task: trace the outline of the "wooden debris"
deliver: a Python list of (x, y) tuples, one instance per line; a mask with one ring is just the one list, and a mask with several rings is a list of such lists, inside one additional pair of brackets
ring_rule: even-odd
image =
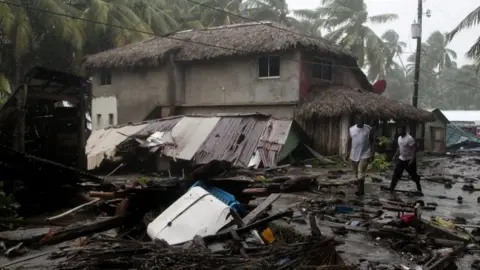
[(276, 201), (281, 195), (280, 193), (276, 193), (272, 194), (258, 206), (252, 211), (243, 218), (243, 222), (247, 225), (253, 221), (260, 215), (266, 211), (268, 207)]
[(63, 228), (49, 233), (40, 241), (40, 245), (51, 245), (78, 238), (83, 236), (87, 236), (119, 227), (123, 225), (125, 220), (124, 216), (116, 216), (108, 218), (95, 222), (89, 224)]
[(46, 219), (48, 222), (60, 219), (64, 217), (72, 214), (78, 211), (94, 204), (100, 201), (100, 198), (95, 198), (95, 199), (91, 201), (78, 206), (65, 212), (55, 216), (47, 218)]

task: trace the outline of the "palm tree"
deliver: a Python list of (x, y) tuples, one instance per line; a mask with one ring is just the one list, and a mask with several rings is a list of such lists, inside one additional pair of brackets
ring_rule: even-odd
[[(132, 10), (134, 1), (120, 1), (92, 0), (85, 3), (86, 7), (83, 7), (82, 18), (91, 21), (95, 21), (100, 23), (81, 22), (85, 30), (87, 43), (86, 48), (86, 53), (93, 53), (104, 50), (125, 45), (132, 42), (147, 39), (152, 31), (151, 27)], [(139, 4), (134, 6), (140, 10), (149, 10)], [(107, 26), (107, 24), (118, 26), (118, 27)], [(136, 31), (129, 30), (134, 28)], [(146, 16), (151, 16), (150, 13)]]
[(377, 36), (373, 30), (365, 25), (367, 23), (383, 23), (394, 20), (399, 17), (395, 14), (385, 14), (369, 16), (366, 5), (363, 0), (322, 0), (323, 5), (317, 9), (318, 17), (324, 21), (323, 27), (331, 31), (324, 37), (338, 43), (350, 51), (357, 56), (359, 65), (362, 66), (366, 63), (377, 65), (382, 61), (378, 52), (384, 49), (383, 41), (381, 37)]
[[(447, 36), (447, 40), (450, 41), (461, 31), (475, 26), (480, 24), (480, 6), (479, 6), (465, 17)], [(477, 68), (480, 68), (480, 36), (467, 52), (467, 56), (475, 61)]]
[(378, 76), (386, 77), (392, 69), (402, 69), (403, 65), (401, 66), (396, 62), (394, 61), (397, 56), (401, 62), (400, 56), (403, 52), (403, 50), (406, 46), (406, 43), (401, 41), (398, 33), (393, 30), (387, 30), (381, 37), (383, 44), (379, 51), (367, 51), (367, 59), (370, 59), (370, 61), (377, 61), (375, 62), (368, 62), (368, 71), (367, 73), (370, 79), (373, 79)]
[[(423, 71), (433, 73), (440, 73), (446, 68), (451, 68), (456, 67), (456, 65), (457, 53), (453, 50), (447, 48), (446, 43), (445, 36), (438, 31), (434, 31), (428, 38), (426, 42), (422, 44), (422, 60), (420, 64), (420, 67)], [(409, 56), (407, 60), (410, 64), (408, 66), (409, 73), (414, 71), (415, 64), (415, 60), (416, 54), (414, 53)]]
[(438, 31), (434, 31), (429, 37), (426, 42), (425, 55), (425, 61), (431, 62), (432, 66), (440, 72), (445, 68), (449, 68), (456, 64), (452, 61), (457, 59), (457, 55), (456, 52), (446, 47), (447, 43), (446, 40), (445, 35)]
[[(199, 2), (201, 4), (196, 4), (192, 3), (194, 6), (194, 11), (196, 14), (196, 19), (201, 22), (204, 27), (210, 27), (240, 23), (244, 21), (241, 17), (235, 15), (241, 15), (242, 0), (195, 0), (195, 2)], [(222, 13), (219, 9), (223, 11)], [(212, 7), (216, 9), (210, 8)]]
[(250, 18), (254, 20), (265, 21), (272, 21), (277, 22), (289, 27), (293, 27), (298, 24), (298, 20), (294, 17), (290, 15), (290, 11), (286, 0), (247, 0), (244, 5), (243, 12)]
[(72, 15), (77, 15), (76, 10), (62, 1), (50, 0), (37, 1), (17, 0), (11, 2), (19, 6), (11, 6), (4, 3), (0, 4), (0, 33), (2, 33), (4, 39), (8, 40), (9, 45), (4, 48), (9, 51), (9, 59), (1, 59), (11, 64), (10, 70), (13, 70), (8, 74), (4, 74), (8, 77), (13, 78), (14, 84), (18, 84), (20, 78), (27, 69), (34, 65), (35, 56), (38, 50), (42, 48), (45, 39), (52, 38), (57, 40), (64, 41), (66, 45), (76, 49), (82, 49), (84, 38), (83, 32), (76, 21), (68, 17), (56, 16), (21, 7), (20, 6), (27, 6), (42, 10), (46, 10), (57, 13), (66, 13)]
[(324, 24), (324, 19), (320, 18), (319, 14), (317, 10), (305, 9), (298, 10), (293, 10), (293, 14), (300, 19), (294, 26), (295, 28), (299, 30), (303, 33), (312, 36), (317, 37), (321, 37), (321, 28)]

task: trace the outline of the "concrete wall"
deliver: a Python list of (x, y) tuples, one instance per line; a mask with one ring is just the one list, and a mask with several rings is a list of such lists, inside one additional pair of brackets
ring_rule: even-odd
[(113, 125), (117, 125), (118, 121), (117, 104), (117, 100), (115, 96), (110, 96), (106, 97), (100, 97), (92, 98), (92, 130), (101, 129), (110, 126), (110, 115), (114, 116), (113, 117)]
[[(344, 84), (351, 87), (359, 87), (360, 84), (349, 68), (333, 67), (333, 80), (329, 82), (319, 82), (308, 78), (304, 80), (304, 76), (309, 73), (306, 63), (311, 55), (303, 54), (299, 51), (293, 51), (281, 54), (280, 65), (280, 76), (275, 78), (258, 78), (258, 56), (225, 58), (202, 61), (174, 63), (170, 61), (163, 67), (146, 70), (137, 69), (133, 71), (113, 71), (112, 76), (112, 84), (104, 86), (100, 85), (100, 73), (94, 76), (92, 86), (94, 97), (115, 97), (117, 101), (118, 112), (116, 120), (118, 124), (141, 121), (157, 107), (162, 107), (162, 114), (156, 117), (166, 116), (163, 110), (173, 101), (178, 107), (176, 113), (181, 114), (251, 113), (261, 113), (270, 114), (276, 117), (293, 117), (293, 109), (300, 99), (301, 88), (306, 89), (314, 85)], [(335, 65), (340, 65), (339, 60), (332, 59)], [(92, 118), (96, 117), (95, 112)]]
[(187, 63), (183, 65), (184, 75), (185, 99), (183, 104), (190, 105), (221, 105), (248, 104), (255, 103), (260, 104), (265, 103), (294, 102), (298, 101), (299, 95), (300, 52), (293, 52), (281, 55), (280, 64), (280, 74), (279, 78), (258, 78), (258, 56), (213, 60)]
[[(142, 121), (156, 106), (167, 105), (167, 85), (168, 87), (167, 73), (164, 68), (160, 68), (147, 71), (141, 70), (132, 72), (122, 71), (112, 71), (112, 81), (111, 85), (100, 85), (100, 73), (94, 74), (92, 85), (92, 93), (94, 98), (105, 97), (115, 97), (117, 100), (118, 112), (117, 121), (119, 124)], [(96, 109), (92, 105), (92, 111)], [(94, 113), (93, 118), (97, 117)]]
[(232, 114), (237, 114), (260, 113), (270, 115), (277, 118), (287, 118), (292, 119), (294, 116), (294, 104), (282, 104), (273, 106), (263, 105), (235, 106), (185, 106), (180, 108), (179, 114), (192, 114), (213, 115), (225, 113)]

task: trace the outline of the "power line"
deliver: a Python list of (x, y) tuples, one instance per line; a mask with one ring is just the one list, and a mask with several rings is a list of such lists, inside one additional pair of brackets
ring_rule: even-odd
[[(136, 32), (158, 37), (163, 38), (184, 42), (196, 44), (209, 47), (214, 47), (220, 49), (236, 51), (242, 53), (249, 54), (250, 52), (228, 47), (189, 40), (177, 38), (169, 36), (154, 34), (156, 33), (116, 25), (97, 21), (79, 17), (63, 13), (59, 13), (34, 7), (17, 4), (4, 1), (5, 0), (0, 0), (0, 2), (5, 4), (21, 8), (28, 9), (53, 15), (58, 16), (65, 17), (82, 21), (90, 23), (102, 25), (115, 28), (120, 29)], [(340, 67), (345, 68), (362, 69), (356, 65), (354, 66), (338, 65), (332, 64), (331, 67)], [(291, 59), (285, 59), (285, 60), (297, 62), (315, 64), (319, 64), (318, 62), (314, 62)], [(425, 70), (423, 71), (433, 75), (438, 75), (434, 73), (426, 70)], [(281, 31), (290, 30), (285, 28), (277, 27)], [(404, 72), (402, 68), (389, 69), (392, 70), (398, 70)], [(457, 81), (449, 80), (457, 83), (465, 85), (464, 83)], [(306, 35), (294, 31), (290, 31), (297, 34)], [(312, 38), (316, 38), (307, 35), (305, 36)], [(472, 87), (476, 87), (478, 86), (466, 85)], [(265, 25), (271, 26), (269, 23)], [(189, 1), (194, 1), (192, 0), (186, 0)]]
[[(220, 49), (229, 50), (235, 51), (243, 53), (250, 53), (250, 52), (241, 50), (234, 48), (200, 42), (177, 38), (168, 35), (160, 35), (153, 32), (145, 31), (133, 28), (115, 25), (115, 24), (101, 22), (71, 15), (38, 8), (19, 4), (12, 3), (0, 0), (0, 2), (8, 5), (26, 9), (28, 9), (53, 15), (74, 19), (90, 23), (102, 25), (115, 28), (149, 35), (178, 41), (191, 43), (209, 47), (212, 47)], [(278, 27), (274, 25), (255, 20), (250, 18), (226, 11), (201, 3), (191, 0), (186, 0), (188, 1), (217, 11), (236, 16), (243, 19), (263, 25), (274, 28), (281, 31), (288, 32), (299, 35), (309, 38), (318, 40), (322, 42), (330, 42), (330, 41), (311, 36), (291, 30), (286, 28)], [(359, 68), (358, 66), (332, 65), (332, 67)], [(318, 64), (317, 62), (313, 62), (303, 61), (291, 59), (286, 60), (314, 64)], [(412, 52), (402, 52), (402, 54), (409, 53), (414, 53)], [(331, 44), (337, 46), (339, 45), (333, 44)]]
[[(109, 23), (106, 23), (70, 15), (68, 14), (55, 12), (34, 7), (11, 3), (1, 0), (0, 2), (5, 4), (21, 8), (28, 9), (49, 14), (78, 20), (90, 23), (102, 25), (119, 29), (126, 30), (134, 32), (141, 33), (157, 37), (195, 44), (204, 46), (208, 47), (212, 47), (225, 50), (229, 50), (239, 52), (245, 54), (250, 54), (251, 52), (229, 47), (219, 45), (209, 44), (201, 42), (194, 41), (186, 39), (177, 38), (167, 35), (161, 35), (150, 32), (127, 27), (120, 26)], [(338, 65), (332, 64), (331, 67), (338, 67), (351, 68), (355, 69), (360, 68), (356, 65), (354, 66)], [(315, 64), (319, 64), (318, 62), (314, 62), (304, 61), (292, 59), (286, 59), (286, 60), (305, 63)], [(279, 29), (283, 28), (277, 27)], [(291, 31), (294, 33), (296, 31)]]

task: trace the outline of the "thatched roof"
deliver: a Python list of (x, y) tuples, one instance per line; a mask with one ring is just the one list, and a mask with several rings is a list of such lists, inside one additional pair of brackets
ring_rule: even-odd
[(374, 93), (361, 90), (348, 88), (344, 86), (333, 86), (327, 89), (314, 89), (309, 99), (298, 107), (296, 112), (298, 116), (303, 118), (324, 117), (334, 117), (346, 114), (354, 114), (356, 113), (383, 119), (406, 120), (410, 120), (426, 122), (434, 120), (434, 116), (425, 110), (416, 108), (412, 106)]
[(157, 37), (99, 53), (87, 57), (84, 66), (89, 69), (110, 68), (129, 68), (134, 67), (157, 66), (161, 63), (167, 53), (172, 52), (177, 52), (175, 57), (176, 61), (186, 61), (208, 59), (227, 56), (272, 52), (287, 50), (295, 48), (301, 48), (331, 53), (339, 57), (347, 57), (356, 66), (355, 57), (339, 46), (322, 38), (312, 38), (275, 28), (286, 28), (270, 22), (248, 23), (197, 30), (190, 30), (175, 33), (165, 37)]

